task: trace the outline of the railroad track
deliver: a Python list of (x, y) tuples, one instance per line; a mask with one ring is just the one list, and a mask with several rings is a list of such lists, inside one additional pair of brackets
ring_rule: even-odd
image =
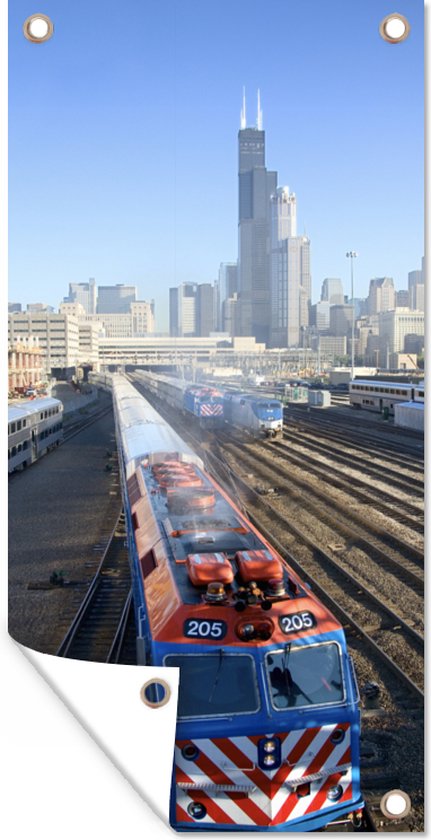
[[(308, 578), (319, 597), (330, 599), (332, 610), (341, 609), (345, 624), (354, 624), (356, 630), (368, 638), (372, 645), (376, 647), (387, 663), (419, 696), (423, 696), (422, 689), (406, 672), (402, 672), (394, 660), (384, 651), (392, 645), (394, 632), (397, 638), (397, 649), (400, 638), (415, 660), (407, 665), (411, 673), (423, 673), (424, 637), (376, 595), (366, 590), (362, 581), (349, 572), (306, 534), (291, 523), (288, 518), (275, 509), (242, 479), (234, 475), (234, 486), (244, 500), (247, 514), (263, 532), (300, 575)], [(292, 554), (292, 546), (288, 551), (262, 521), (259, 512), (266, 513), (265, 520), (277, 524), (283, 534), (290, 531), (297, 539), (311, 550), (306, 554), (301, 551), (301, 560), (297, 560), (297, 554)], [(363, 629), (354, 617), (355, 612), (367, 614), (366, 623), (372, 628), (373, 640)], [(206, 454), (214, 470), (221, 467), (229, 474), (230, 468), (212, 452)], [(339, 606), (344, 603), (351, 605), (349, 614)], [(318, 582), (317, 574), (320, 579), (325, 578), (325, 586)], [(337, 601), (330, 593), (337, 592)], [(390, 643), (384, 638), (390, 635)]]
[[(289, 445), (301, 446), (320, 454), (334, 462), (345, 465), (350, 469), (357, 469), (369, 476), (381, 481), (383, 470), (385, 478), (390, 478), (392, 487), (398, 487), (401, 491), (411, 493), (422, 498), (424, 490), (424, 479), (401, 474), (399, 469), (392, 468), (387, 465), (375, 464), (376, 456), (365, 453), (361, 456), (355, 451), (358, 447), (353, 443), (347, 444), (336, 438), (334, 446), (328, 445), (328, 439), (326, 435), (319, 436), (319, 441), (310, 433), (301, 432), (296, 427), (294, 431), (290, 427), (283, 430), (283, 441), (289, 441)], [(346, 447), (349, 451), (345, 453), (339, 452), (340, 441), (342, 446)], [(386, 461), (386, 457), (383, 453), (378, 459)], [(360, 452), (365, 452), (361, 447)], [(335, 468), (331, 464), (331, 469)]]
[(120, 662), (125, 647), (129, 642), (128, 635), (133, 624), (131, 586), (131, 582), (125, 530), (124, 515), (121, 514), (105, 548), (98, 568), (77, 613), (56, 653), (57, 656), (99, 662)]
[[(348, 508), (343, 500), (339, 501), (316, 488), (308, 481), (292, 474), (280, 473), (275, 462), (256, 455), (242, 447), (240, 451), (241, 463), (260, 477), (268, 486), (267, 494), (275, 497), (284, 495), (291, 501), (296, 501), (303, 506), (305, 492), (307, 496), (307, 511), (311, 512), (318, 519), (359, 547), (365, 550), (378, 561), (385, 564), (387, 569), (399, 575), (403, 581), (412, 586), (423, 595), (424, 581), (424, 559), (422, 551), (397, 537), (393, 533), (373, 524), (369, 515), (365, 516)], [(233, 457), (238, 459), (238, 446), (228, 437), (224, 447)], [(398, 554), (398, 558), (387, 554), (388, 548)], [(351, 526), (350, 522), (360, 525), (363, 531)], [(368, 533), (365, 539), (363, 530)], [(266, 490), (263, 485), (262, 494)], [(317, 499), (318, 507), (313, 499)], [(371, 535), (376, 538), (372, 542)], [(383, 542), (384, 550), (380, 547)]]
[[(405, 466), (409, 460), (416, 466), (423, 466), (423, 436), (417, 436), (417, 443), (405, 440), (406, 430), (386, 424), (379, 434), (378, 424), (372, 422), (371, 418), (367, 417), (366, 430), (362, 427), (358, 429), (358, 414), (351, 415), (347, 412), (343, 412), (342, 418), (337, 416), (335, 412), (331, 412), (331, 417), (324, 416), (330, 409), (325, 410), (316, 408), (308, 412), (306, 407), (302, 407), (290, 405), (288, 409), (284, 411), (284, 418), (287, 425), (292, 422), (302, 424), (304, 429), (314, 427), (320, 430), (325, 429), (328, 436), (333, 435), (335, 439), (344, 439), (351, 443), (360, 444), (368, 451), (374, 451), (380, 455), (385, 451), (385, 457), (389, 456), (393, 462)], [(389, 436), (394, 438), (393, 442), (389, 440)]]
[(77, 435), (85, 429), (89, 427), (102, 418), (112, 412), (112, 404), (109, 406), (104, 408), (98, 412), (91, 415), (84, 420), (76, 421), (66, 428), (61, 444), (65, 443)]
[[(277, 452), (278, 456), (300, 467), (306, 462), (314, 475), (331, 486), (347, 493), (362, 503), (368, 505), (372, 504), (373, 508), (391, 519), (395, 519), (416, 532), (423, 533), (424, 521), (424, 514), (423, 509), (382, 489), (372, 485), (368, 482), (362, 480), (356, 476), (346, 476), (345, 472), (327, 464), (322, 464), (303, 452), (295, 453), (285, 443), (268, 441), (261, 444), (266, 448)], [(356, 469), (351, 461), (349, 469)]]

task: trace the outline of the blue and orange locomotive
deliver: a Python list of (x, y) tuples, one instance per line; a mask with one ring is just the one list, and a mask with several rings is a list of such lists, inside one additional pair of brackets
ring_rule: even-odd
[(360, 718), (355, 674), (341, 625), (248, 520), (217, 483), (205, 472), (202, 462), (125, 379), (114, 376), (113, 394), (133, 581), (139, 663), (180, 667), (180, 683), (170, 821), (176, 830), (312, 831), (345, 817), (359, 822), (363, 806), (359, 778)]

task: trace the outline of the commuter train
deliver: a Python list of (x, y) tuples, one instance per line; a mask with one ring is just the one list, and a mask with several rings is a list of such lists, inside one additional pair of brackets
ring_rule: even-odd
[(390, 415), (394, 415), (394, 406), (399, 403), (414, 401), (423, 401), (424, 393), (423, 382), (421, 388), (412, 383), (405, 383), (393, 381), (363, 380), (355, 379), (349, 383), (349, 404), (355, 408), (362, 408), (381, 413), (386, 409)]
[(88, 380), (90, 384), (103, 390), (111, 392), (112, 390), (112, 373), (96, 372), (90, 371), (88, 375)]
[(154, 394), (158, 397), (197, 421), (202, 428), (213, 429), (223, 424), (223, 394), (219, 389), (209, 386), (184, 382), (176, 378), (154, 373), (150, 371), (135, 371), (133, 376)]
[(113, 376), (113, 401), (132, 576), (137, 635), (137, 664), (180, 667), (178, 711), (169, 821), (176, 830), (313, 831), (345, 818), (359, 825), (363, 806), (359, 776), (360, 719), (358, 689), (342, 626), (241, 512), (224, 490), (205, 472), (201, 459), (187, 446), (126, 379)]
[(282, 435), (283, 427), (283, 407), (281, 402), (270, 397), (263, 397), (237, 392), (232, 393), (226, 392), (224, 396), (224, 416), (227, 423), (246, 430), (255, 436), (278, 437)]
[(10, 405), (8, 409), (8, 472), (11, 473), (15, 471), (24, 469), (33, 463), (52, 448), (59, 445), (63, 438), (63, 406), (60, 400), (47, 397)]

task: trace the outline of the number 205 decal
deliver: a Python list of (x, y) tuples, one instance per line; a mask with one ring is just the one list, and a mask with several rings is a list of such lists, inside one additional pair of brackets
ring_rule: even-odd
[(186, 619), (184, 626), (184, 636), (191, 638), (199, 638), (220, 639), (224, 638), (227, 632), (227, 625), (225, 621), (190, 619)]
[(313, 614), (307, 611), (296, 613), (280, 617), (279, 621), (281, 629), (285, 634), (308, 629), (315, 626), (316, 622)]

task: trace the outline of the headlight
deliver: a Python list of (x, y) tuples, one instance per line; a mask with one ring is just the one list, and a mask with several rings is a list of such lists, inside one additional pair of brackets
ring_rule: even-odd
[(188, 805), (187, 810), (190, 816), (191, 816), (195, 819), (203, 819), (206, 815), (207, 812), (205, 806), (201, 803), (197, 802), (193, 802)]
[(258, 756), (259, 766), (264, 769), (277, 769), (281, 763), (281, 744), (278, 737), (271, 738), (261, 738), (258, 744)]
[(263, 750), (266, 753), (274, 753), (277, 748), (277, 743), (273, 740), (268, 740), (268, 741), (264, 743)]
[(341, 785), (337, 785), (332, 787), (328, 790), (327, 797), (331, 802), (334, 802), (341, 798), (341, 797), (343, 793), (343, 789)]

